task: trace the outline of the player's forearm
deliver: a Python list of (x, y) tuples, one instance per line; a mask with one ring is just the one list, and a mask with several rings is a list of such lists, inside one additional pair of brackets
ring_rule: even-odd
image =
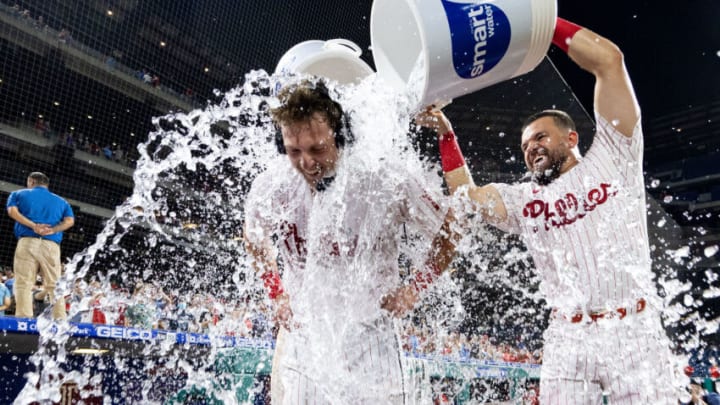
[(444, 177), (450, 194), (454, 194), (460, 186), (475, 186), (474, 182), (468, 168), (454, 132), (450, 131), (442, 134), (439, 138), (439, 145), (440, 155)]
[(433, 241), (431, 250), (427, 262), (429, 268), (432, 268), (439, 272), (443, 272), (450, 264), (453, 260), (455, 255), (457, 244), (462, 236), (455, 227), (456, 219), (451, 209), (446, 215), (445, 220), (440, 230)]
[[(264, 248), (259, 248), (254, 244), (249, 242), (246, 237), (245, 248), (253, 260), (251, 264), (253, 268), (263, 282), (263, 286), (268, 294), (270, 299), (275, 300), (284, 294), (284, 289), (282, 285), (281, 279), (276, 259), (270, 256), (270, 249)], [(264, 242), (262, 245), (267, 246)]]
[(612, 42), (598, 34), (586, 28), (561, 18), (557, 18), (553, 41), (555, 45), (567, 53), (570, 58), (582, 68), (598, 77), (605, 75), (611, 74), (624, 69), (623, 55), (619, 48)]
[(421, 126), (435, 131), (438, 136), (438, 145), (441, 164), (445, 179), (451, 195), (460, 187), (466, 185), (474, 185), (469, 169), (468, 169), (451, 123), (442, 111), (431, 108), (428, 109), (416, 117), (416, 123)]
[(496, 223), (505, 220), (506, 216), (506, 210), (501, 197), (492, 185), (477, 186), (475, 183), (462, 155), (454, 133), (451, 132), (443, 135), (440, 139), (440, 153), (445, 180), (451, 195), (454, 195), (460, 188), (465, 193), (467, 197), (476, 203), (476, 208), (480, 213), (484, 219), (492, 223)]
[(282, 284), (281, 277), (277, 270), (270, 270), (268, 269), (261, 273), (260, 277), (263, 281), (263, 285), (268, 294), (269, 298), (272, 300), (274, 300), (281, 296), (285, 294), (284, 288)]
[(268, 255), (268, 252), (264, 249), (253, 249), (250, 245), (246, 243), (246, 250), (249, 254), (251, 258), (251, 264), (253, 268), (257, 274), (262, 274), (268, 272), (277, 273), (279, 272), (276, 260)]
[(568, 56), (583, 69), (597, 76), (602, 76), (623, 68), (624, 64), (624, 58), (622, 53), (616, 45), (607, 39), (592, 31), (586, 28), (582, 28), (574, 34), (569, 43)]
[(457, 244), (461, 237), (455, 226), (456, 219), (450, 210), (446, 215), (444, 223), (432, 242), (430, 253), (423, 267), (414, 271), (411, 284), (418, 293), (428, 288), (447, 268), (453, 260), (455, 253)]
[(283, 287), (279, 270), (275, 261), (269, 261), (256, 258), (253, 262), (253, 268), (263, 282), (263, 286), (267, 293), (269, 298), (273, 300), (284, 294), (284, 287)]
[(464, 165), (448, 172), (444, 172), (444, 176), (450, 195), (454, 194), (459, 188), (465, 186), (474, 187), (475, 185), (474, 181), (467, 165)]
[(580, 30), (573, 41), (575, 45), (571, 46), (569, 55), (580, 67), (593, 73), (596, 78), (594, 101), (595, 109), (598, 113), (614, 125), (619, 132), (628, 137), (632, 137), (636, 125), (640, 117), (640, 109), (624, 61), (623, 54), (617, 46), (608, 40), (588, 30)]
[(569, 57), (583, 69), (593, 74), (596, 79), (594, 101), (595, 110), (608, 121), (612, 123), (619, 132), (628, 137), (633, 136), (635, 127), (640, 117), (640, 110), (624, 61), (624, 57), (619, 47), (607, 39), (588, 29), (584, 28), (558, 17), (553, 43), (568, 53)]

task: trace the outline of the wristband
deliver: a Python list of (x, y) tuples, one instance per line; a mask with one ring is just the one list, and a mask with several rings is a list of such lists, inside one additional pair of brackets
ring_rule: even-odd
[(556, 21), (556, 25), (552, 41), (553, 45), (554, 44), (560, 48), (567, 53), (569, 49), (569, 44), (576, 32), (583, 28), (583, 27), (577, 25), (564, 19), (558, 17)]
[(451, 131), (444, 134), (439, 137), (439, 147), (442, 169), (445, 173), (449, 172), (465, 165), (465, 161), (458, 144), (454, 133)]
[(442, 272), (436, 265), (432, 264), (427, 264), (425, 270), (416, 272), (413, 279), (410, 283), (418, 293), (426, 289), (440, 276)]
[(264, 287), (268, 291), (268, 295), (271, 300), (275, 300), (278, 296), (284, 293), (279, 273), (267, 270), (260, 276), (263, 281)]

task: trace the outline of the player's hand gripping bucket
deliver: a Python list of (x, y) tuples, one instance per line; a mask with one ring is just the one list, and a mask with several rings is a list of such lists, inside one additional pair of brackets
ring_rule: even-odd
[(418, 109), (431, 104), (437, 104), (478, 90), (533, 70), (542, 60), (551, 44), (557, 13), (556, 0), (374, 0), (371, 14), (371, 38), (373, 55), (379, 77), (398, 91), (410, 91), (416, 93)]
[[(332, 39), (327, 41), (317, 40), (311, 40), (300, 43), (294, 46), (284, 54), (278, 63), (275, 71), (275, 75), (304, 74), (319, 76), (336, 81), (340, 84), (348, 84), (359, 81), (373, 73), (369, 65), (360, 58), (362, 51), (354, 42), (344, 39)], [(279, 82), (275, 85), (277, 91), (284, 83)]]

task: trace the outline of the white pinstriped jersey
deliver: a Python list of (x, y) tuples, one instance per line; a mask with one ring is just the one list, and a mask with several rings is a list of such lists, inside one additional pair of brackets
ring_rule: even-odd
[(576, 166), (545, 187), (530, 182), (512, 185), (495, 184), (507, 209), (508, 220), (496, 226), (506, 231), (521, 235), (532, 256), (537, 270), (541, 275), (541, 288), (550, 306), (567, 310), (591, 310), (632, 306), (637, 298), (656, 296), (651, 277), (651, 262), (649, 253), (642, 160), (643, 156), (643, 139), (640, 121), (636, 124), (631, 138), (624, 137), (604, 118), (596, 114), (597, 132), (590, 150)]
[[(436, 189), (429, 190), (426, 181), (411, 175), (399, 167), (387, 167), (377, 170), (338, 170), (339, 174), (326, 191), (313, 193), (303, 177), (283, 159), (258, 176), (246, 200), (246, 232), (251, 241), (258, 243), (264, 240), (273, 240), (283, 263), (283, 284), (287, 292), (298, 301), (322, 305), (321, 299), (335, 299), (326, 295), (336, 290), (347, 290), (350, 285), (353, 289), (352, 296), (341, 297), (343, 303), (333, 302), (356, 312), (366, 306), (367, 302), (380, 302), (381, 298), (400, 283), (398, 260), (403, 235), (411, 235), (419, 251), (415, 256), (424, 258), (422, 251), (428, 249), (431, 241), (443, 222), (445, 209), (439, 205), (441, 192), (438, 184)], [(370, 320), (378, 319), (376, 314), (368, 314)]]
[(438, 203), (440, 188), (428, 191), (425, 182), (399, 167), (389, 166), (378, 169), (364, 168), (361, 162), (354, 161), (353, 170), (347, 170), (348, 161), (338, 161), (338, 175), (327, 190), (313, 193), (304, 179), (282, 158), (256, 179), (246, 201), (246, 233), (253, 243), (272, 240), (282, 261), (284, 287), (290, 298), (294, 321), (298, 326), (287, 334), (286, 355), (279, 365), (285, 392), (285, 403), (349, 403), (368, 404), (403, 403), (403, 380), (398, 343), (393, 323), (380, 309), (381, 298), (400, 284), (399, 258), (402, 235), (410, 235), (409, 243), (418, 249), (416, 256), (421, 257), (442, 224), (445, 211)]
[(609, 394), (610, 404), (650, 403), (657, 404), (673, 404), (677, 402), (673, 378), (674, 362), (669, 350), (669, 344), (654, 305), (625, 319), (602, 319), (591, 323), (587, 317), (578, 323), (571, 323), (567, 315), (582, 311), (612, 310), (623, 307), (632, 311), (640, 297), (652, 302), (657, 295), (653, 284), (648, 242), (645, 193), (642, 167), (643, 143), (640, 120), (636, 124), (631, 138), (624, 137), (604, 118), (596, 114), (597, 131), (591, 148), (575, 167), (545, 187), (530, 183), (496, 186), (507, 209), (508, 219), (497, 227), (522, 236), (541, 276), (541, 288), (550, 306), (557, 308), (565, 317), (555, 315), (544, 335), (544, 359), (541, 373), (540, 402), (544, 404), (600, 404), (604, 394)]

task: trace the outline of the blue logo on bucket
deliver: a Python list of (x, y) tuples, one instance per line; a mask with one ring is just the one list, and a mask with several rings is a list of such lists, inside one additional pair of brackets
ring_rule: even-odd
[(511, 28), (508, 18), (502, 10), (493, 4), (478, 0), (442, 0), (450, 27), (453, 56), (453, 64), (456, 72), (459, 76), (469, 79), (476, 78), (489, 71), (498, 64), (508, 50), (511, 36)]

